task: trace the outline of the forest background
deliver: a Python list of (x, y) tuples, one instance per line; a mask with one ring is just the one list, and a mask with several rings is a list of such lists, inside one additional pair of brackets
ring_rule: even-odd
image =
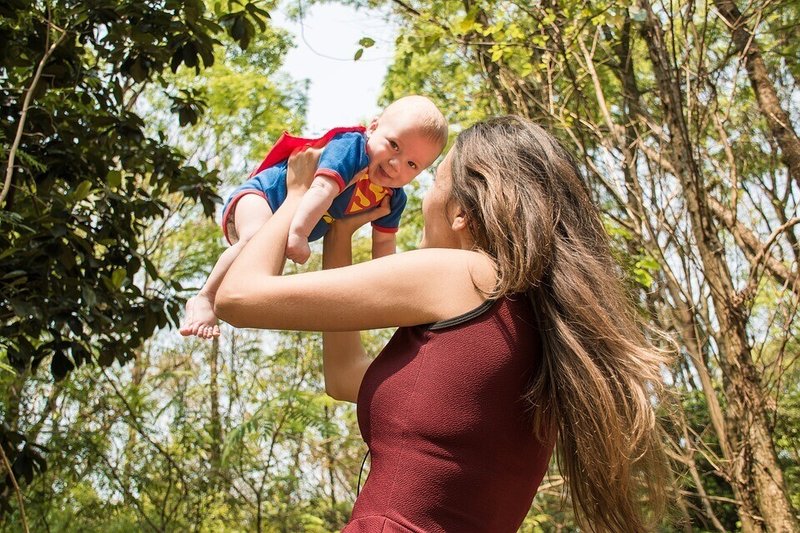
[[(336, 531), (346, 522), (355, 497), (364, 450), (352, 407), (327, 398), (321, 379), (319, 334), (225, 330), (215, 342), (179, 338), (175, 329), (186, 297), (200, 284), (224, 246), (214, 217), (223, 190), (255, 164), (282, 130), (303, 131), (308, 103), (305, 83), (278, 71), (293, 42), (268, 16), (282, 7), (271, 1), (3, 0), (0, 4), (0, 128), (2, 183), (0, 217), (0, 531)], [(399, 31), (379, 104), (411, 92), (430, 95), (446, 112), (455, 132), (481, 118), (509, 112), (527, 116), (547, 126), (574, 152), (599, 206), (638, 311), (677, 339), (680, 351), (663, 374), (668, 390), (659, 400), (659, 412), (675, 475), (664, 531), (800, 532), (800, 400), (798, 356), (800, 147), (800, 38), (800, 4), (789, 0), (625, 1), (521, 0), (352, 0), (337, 3), (381, 9)], [(562, 480), (554, 463), (520, 531), (529, 532), (578, 530)], [(399, 241), (402, 249), (414, 248), (419, 239), (423, 180), (413, 186)], [(363, 335), (374, 353), (389, 336), (390, 330)], [(353, 51), (355, 61), (378, 37), (365, 34)], [(301, 17), (306, 1), (283, 6), (291, 17)], [(359, 261), (368, 258), (366, 238), (355, 246)], [(305, 269), (320, 268), (317, 254)]]

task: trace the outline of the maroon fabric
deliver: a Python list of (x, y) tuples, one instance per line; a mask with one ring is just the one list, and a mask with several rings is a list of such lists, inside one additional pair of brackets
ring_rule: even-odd
[(492, 533), (515, 532), (523, 520), (547, 468), (554, 444), (535, 439), (522, 397), (540, 351), (529, 300), (523, 296), (490, 302), (463, 318), (427, 326), (400, 328), (366, 372), (358, 397), (358, 420), (362, 435), (371, 451), (371, 471), (353, 508), (352, 519), (343, 532), (407, 532)]

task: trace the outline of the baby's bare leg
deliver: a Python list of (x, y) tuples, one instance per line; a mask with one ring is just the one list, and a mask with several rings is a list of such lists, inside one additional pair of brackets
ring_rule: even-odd
[(219, 327), (213, 309), (215, 295), (226, 273), (244, 246), (271, 216), (272, 212), (265, 198), (258, 194), (247, 194), (239, 199), (235, 207), (234, 220), (236, 230), (239, 240), (225, 251), (220, 257), (216, 263), (206, 282), (198, 294), (187, 301), (185, 321), (180, 329), (180, 333), (185, 336), (194, 335), (204, 338), (210, 338), (219, 335)]

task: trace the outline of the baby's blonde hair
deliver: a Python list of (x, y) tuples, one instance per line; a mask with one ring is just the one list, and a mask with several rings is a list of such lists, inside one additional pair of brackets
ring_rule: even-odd
[(413, 119), (419, 131), (425, 139), (435, 143), (442, 149), (446, 146), (448, 139), (448, 122), (436, 105), (427, 97), (419, 95), (410, 95), (398, 99), (387, 106), (382, 113), (381, 117), (393, 114), (413, 115)]

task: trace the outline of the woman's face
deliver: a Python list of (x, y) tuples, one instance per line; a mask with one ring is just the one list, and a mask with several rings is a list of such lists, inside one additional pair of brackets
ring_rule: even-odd
[(452, 149), (437, 168), (435, 174), (434, 182), (425, 195), (422, 203), (423, 223), (423, 230), (420, 248), (460, 248), (460, 243), (457, 234), (452, 227), (452, 221), (455, 215), (455, 203), (450, 201), (450, 197), (452, 181), (451, 175)]

